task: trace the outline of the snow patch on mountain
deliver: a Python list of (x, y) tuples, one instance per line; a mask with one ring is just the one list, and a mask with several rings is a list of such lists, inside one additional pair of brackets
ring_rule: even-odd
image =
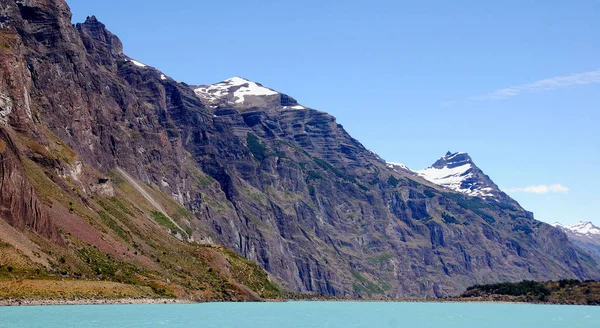
[(279, 93), (255, 82), (239, 77), (233, 77), (222, 82), (211, 85), (198, 87), (194, 91), (198, 96), (207, 100), (210, 102), (217, 102), (226, 96), (231, 94), (233, 97), (233, 103), (239, 104), (243, 104), (246, 97), (249, 96), (263, 96), (276, 95)]
[(140, 62), (130, 58), (127, 60), (131, 62), (135, 65), (139, 67), (145, 68), (148, 66)]
[(594, 235), (600, 235), (600, 228), (597, 227), (590, 222), (582, 222), (584, 221), (571, 225), (563, 225), (557, 222), (558, 223), (551, 224), (555, 227), (562, 228), (563, 230), (567, 230), (575, 234), (580, 235), (585, 235), (590, 237), (590, 238)]
[(399, 168), (412, 172), (414, 172), (404, 164), (400, 163), (388, 162), (386, 162), (387, 167), (397, 171), (397, 168)]
[(468, 172), (473, 167), (469, 164), (465, 164), (467, 165), (459, 166), (454, 168), (450, 168), (446, 166), (442, 168), (438, 168), (430, 167), (426, 169), (418, 171), (419, 175), (427, 180), (436, 184), (444, 186), (455, 190), (460, 189), (460, 185), (465, 179), (470, 177)]

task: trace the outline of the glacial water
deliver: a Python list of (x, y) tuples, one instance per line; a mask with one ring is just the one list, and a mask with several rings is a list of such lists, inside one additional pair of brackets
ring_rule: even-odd
[(80, 306), (14, 307), (0, 307), (0, 327), (21, 328), (30, 328), (41, 327), (48, 328), (81, 327), (123, 328), (158, 327), (188, 328), (192, 327), (213, 328), (303, 328), (309, 327), (328, 328), (348, 328), (353, 327), (376, 328), (401, 327), (405, 328), (414, 327), (423, 328), (432, 327), (454, 328), (482, 327), (491, 328), (500, 327), (505, 328), (600, 327), (600, 307), (507, 304), (459, 303), (389, 303), (347, 302), (288, 302), (284, 303), (215, 303), (180, 305), (102, 305)]

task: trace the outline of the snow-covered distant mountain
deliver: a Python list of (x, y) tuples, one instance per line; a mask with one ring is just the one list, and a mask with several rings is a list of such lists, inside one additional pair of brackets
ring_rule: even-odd
[(400, 163), (388, 162), (386, 162), (388, 167), (397, 171), (399, 169), (400, 169), (415, 173), (414, 172), (404, 164)]
[(478, 197), (486, 199), (495, 200), (500, 202), (513, 203), (513, 199), (503, 192), (500, 189), (482, 170), (477, 167), (471, 158), (467, 153), (459, 152), (454, 153), (448, 152), (431, 166), (423, 170), (414, 171), (402, 163), (387, 162), (388, 167), (398, 172), (402, 171), (419, 176), (431, 182), (447, 189), (474, 197)]
[(558, 223), (551, 224), (554, 226), (564, 231), (574, 244), (589, 251), (593, 254), (600, 258), (600, 228), (599, 228), (590, 222), (579, 222), (572, 225), (565, 225)]
[(431, 182), (454, 191), (466, 194), (470, 196), (485, 198), (508, 198), (490, 178), (486, 175), (475, 165), (470, 156), (466, 153), (459, 152), (455, 153), (448, 152), (445, 156), (441, 158), (430, 167), (416, 172), (421, 177)]
[(597, 235), (600, 239), (600, 228), (597, 227), (590, 222), (582, 222), (584, 221), (571, 225), (563, 225), (557, 222), (551, 225), (558, 227), (564, 230), (581, 236), (585, 236), (589, 238), (592, 238)]
[(231, 96), (231, 102), (236, 103), (243, 103), (247, 95), (248, 96), (264, 96), (275, 95), (278, 93), (271, 89), (265, 87), (255, 82), (239, 77), (233, 77), (222, 82), (211, 85), (199, 87), (194, 90), (197, 95), (210, 101), (216, 101), (229, 95)]
[(220, 104), (227, 104), (237, 106), (267, 106), (271, 104), (278, 106), (288, 107), (294, 109), (306, 109), (306, 107), (299, 105), (293, 98), (266, 87), (259, 83), (251, 81), (247, 79), (239, 77), (233, 77), (224, 81), (210, 85), (194, 87), (194, 92), (208, 104), (214, 106)]

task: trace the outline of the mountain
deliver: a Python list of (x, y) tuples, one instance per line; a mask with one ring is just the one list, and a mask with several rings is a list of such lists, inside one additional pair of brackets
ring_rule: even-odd
[[(4, 79), (0, 80), (2, 178), (0, 204), (2, 249), (14, 270), (0, 273), (14, 277), (59, 279), (106, 280), (206, 299), (244, 299), (276, 296), (279, 288), (295, 292), (358, 297), (438, 297), (461, 294), (468, 286), (503, 281), (577, 279), (599, 278), (597, 261), (573, 245), (561, 230), (535, 220), (532, 214), (495, 191), (492, 184), (459, 184), (461, 189), (487, 191), (495, 196), (476, 197), (437, 185), (404, 168), (392, 167), (349, 135), (332, 115), (301, 105), (292, 97), (239, 76), (219, 83), (193, 86), (173, 80), (167, 74), (124, 55), (122, 42), (94, 17), (73, 26), (68, 6), (63, 0), (1, 1), (0, 58)], [(454, 168), (464, 155), (458, 155), (437, 166)], [(473, 166), (471, 172), (483, 177)]]
[(554, 226), (559, 228), (564, 231), (572, 242), (576, 245), (590, 252), (596, 256), (600, 258), (600, 228), (594, 225), (590, 222), (579, 222), (572, 225), (564, 225), (557, 223), (551, 224)]
[(454, 191), (465, 194), (470, 196), (512, 203), (515, 202), (510, 197), (500, 190), (498, 186), (478, 167), (475, 164), (470, 156), (466, 153), (459, 152), (455, 153), (448, 152), (441, 158), (428, 168), (415, 172), (421, 177), (431, 182)]

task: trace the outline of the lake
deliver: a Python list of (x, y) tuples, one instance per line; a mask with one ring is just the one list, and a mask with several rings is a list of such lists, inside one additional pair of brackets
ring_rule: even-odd
[(190, 327), (215, 328), (304, 328), (308, 327), (333, 328), (366, 327), (364, 328), (413, 327), (424, 328), (428, 327), (459, 328), (472, 327), (503, 328), (600, 327), (600, 307), (485, 303), (395, 303), (373, 302), (287, 302), (283, 303), (216, 303), (161, 305), (101, 305), (79, 306), (13, 307), (0, 307), (0, 327), (20, 328), (97, 327), (107, 328), (112, 327), (127, 328), (150, 327), (161, 327), (186, 328)]

